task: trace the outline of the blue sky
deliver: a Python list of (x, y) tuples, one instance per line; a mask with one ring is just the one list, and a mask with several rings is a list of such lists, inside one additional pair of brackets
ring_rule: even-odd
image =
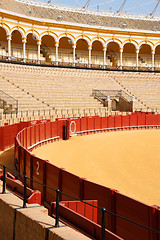
[[(124, 12), (139, 14), (148, 15), (151, 13), (158, 2), (158, 0), (126, 0), (126, 2), (124, 6), (123, 11)], [(115, 12), (119, 9), (122, 4), (124, 0), (90, 0), (89, 7), (87, 8), (91, 10), (93, 9), (97, 9), (97, 8), (101, 11), (110, 11)], [(80, 8), (84, 7), (87, 1), (88, 0), (51, 0), (51, 3), (57, 5), (63, 5), (75, 7), (80, 7)], [(160, 15), (160, 3), (156, 11), (155, 15)], [(39, 0), (37, 1), (48, 2), (48, 0), (47, 0)]]

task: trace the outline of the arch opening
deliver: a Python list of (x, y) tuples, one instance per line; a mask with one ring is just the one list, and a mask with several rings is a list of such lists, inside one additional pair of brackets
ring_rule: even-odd
[(6, 32), (4, 28), (0, 27), (0, 56), (3, 57), (7, 57), (8, 55), (8, 48), (7, 37)]
[(155, 67), (158, 68), (160, 67), (160, 45), (158, 45), (155, 50)]
[(41, 48), (40, 52), (42, 56), (41, 57), (41, 61), (43, 57), (43, 61), (44, 60), (48, 63), (55, 62), (56, 60), (55, 55), (56, 57), (55, 42), (55, 41), (53, 37), (49, 35), (44, 35), (42, 38), (41, 44)]
[(12, 40), (11, 55), (12, 57), (10, 58), (15, 59), (15, 58), (18, 59), (20, 58), (21, 60), (23, 57), (23, 48), (22, 41), (22, 37), (21, 33), (17, 30), (14, 30), (12, 33)]
[(80, 39), (77, 41), (76, 50), (76, 63), (78, 64), (82, 64), (87, 65), (89, 61), (88, 45), (87, 41), (84, 39)]
[(92, 47), (92, 64), (94, 65), (103, 66), (104, 62), (103, 46), (101, 42), (97, 40), (93, 42)]
[(119, 52), (120, 48), (117, 42), (109, 42), (107, 46), (107, 54), (106, 52), (107, 56), (106, 54), (107, 65), (110, 66), (116, 67), (120, 66), (120, 56)]
[(59, 41), (58, 59), (59, 62), (66, 64), (66, 63), (71, 64), (73, 61), (73, 51), (72, 44), (73, 44), (71, 39), (68, 37), (62, 37)]
[(134, 44), (130, 43), (126, 43), (123, 48), (123, 66), (136, 67), (136, 49)]
[(151, 46), (147, 44), (143, 44), (140, 46), (139, 57), (139, 66), (143, 68), (144, 67), (152, 67), (152, 61), (151, 50)]
[(37, 60), (38, 55), (37, 50), (37, 39), (33, 33), (29, 33), (27, 36), (26, 47), (26, 58), (29, 60), (33, 61)]

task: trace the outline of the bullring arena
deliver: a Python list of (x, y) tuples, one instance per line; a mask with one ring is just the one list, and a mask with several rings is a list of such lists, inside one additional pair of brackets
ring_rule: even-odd
[(0, 0), (0, 80), (1, 86), (0, 95), (0, 211), (0, 240), (30, 240), (34, 239), (41, 240), (63, 239), (74, 240), (92, 239), (123, 240), (160, 240), (160, 147), (160, 44), (159, 39), (160, 33), (159, 16), (155, 14), (159, 4), (158, 0), (151, 14), (146, 16), (142, 15), (126, 14), (123, 11), (126, 1), (122, 1), (122, 5), (117, 12), (93, 11), (88, 9), (89, 0), (82, 9), (54, 5), (51, 0), (46, 3), (27, 0)]

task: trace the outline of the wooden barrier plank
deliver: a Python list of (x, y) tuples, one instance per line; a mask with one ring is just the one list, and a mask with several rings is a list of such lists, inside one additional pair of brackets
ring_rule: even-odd
[[(137, 201), (134, 199), (128, 197), (117, 192), (116, 195), (116, 214), (124, 217), (125, 218), (150, 228), (149, 221), (150, 217), (149, 212), (149, 206)], [(118, 217), (116, 217), (116, 234), (124, 238), (124, 239), (135, 240), (148, 240), (150, 239), (149, 234), (149, 230), (130, 222), (125, 220)]]
[[(60, 169), (52, 164), (48, 162), (46, 162), (46, 185), (52, 188), (56, 189), (60, 189), (59, 183), (59, 179)], [(48, 188), (46, 188), (46, 202), (50, 204), (51, 202), (56, 200), (56, 192)]]
[[(74, 197), (79, 199), (80, 198), (80, 194), (81, 180), (79, 177), (73, 174), (66, 171), (67, 170), (62, 169), (62, 192), (63, 192)], [(74, 199), (66, 196), (64, 195), (62, 195), (62, 200), (64, 201), (68, 200), (70, 201), (74, 201)]]
[[(114, 213), (115, 212), (115, 208), (112, 196), (113, 194), (112, 190), (111, 189), (101, 185), (91, 182), (87, 180), (83, 180), (84, 188), (84, 200), (93, 199), (98, 200), (98, 206), (102, 208), (103, 206), (107, 210)], [(110, 214), (106, 213), (105, 216), (106, 228), (112, 231), (114, 231), (115, 225), (115, 220), (114, 222), (115, 217)], [(98, 224), (101, 224), (101, 211), (98, 211)]]

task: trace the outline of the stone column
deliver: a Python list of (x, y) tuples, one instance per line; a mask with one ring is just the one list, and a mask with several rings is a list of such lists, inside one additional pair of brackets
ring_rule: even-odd
[(122, 64), (123, 61), (122, 58), (123, 48), (120, 48), (120, 68), (121, 70), (123, 66), (123, 62)]
[(91, 54), (92, 46), (90, 45), (88, 46), (89, 54), (89, 59), (88, 64), (90, 69), (92, 63), (91, 60)]
[(152, 50), (152, 71), (154, 71), (155, 63), (154, 64), (155, 60), (154, 57), (155, 59), (155, 50)]
[(40, 52), (41, 40), (39, 40), (37, 41), (38, 49), (38, 53), (37, 58), (39, 64), (40, 62)]
[(72, 45), (73, 51), (73, 65), (75, 68), (75, 56), (76, 44), (74, 44)]
[(59, 42), (57, 42), (55, 43), (56, 51), (56, 65), (58, 65), (58, 52)]
[(7, 35), (8, 45), (8, 60), (11, 60), (11, 35)]
[(108, 111), (110, 111), (111, 113), (112, 109), (112, 101), (108, 95), (107, 99), (108, 103)]
[(138, 70), (139, 64), (138, 57), (139, 53), (139, 49), (136, 49), (136, 70)]
[(104, 70), (106, 66), (106, 53), (107, 47), (103, 47), (104, 57)]
[(22, 38), (23, 48), (23, 61), (26, 62), (26, 38), (24, 38), (23, 40)]
[(131, 100), (132, 104), (132, 111), (135, 112), (135, 99), (136, 98), (132, 97), (132, 102)]

